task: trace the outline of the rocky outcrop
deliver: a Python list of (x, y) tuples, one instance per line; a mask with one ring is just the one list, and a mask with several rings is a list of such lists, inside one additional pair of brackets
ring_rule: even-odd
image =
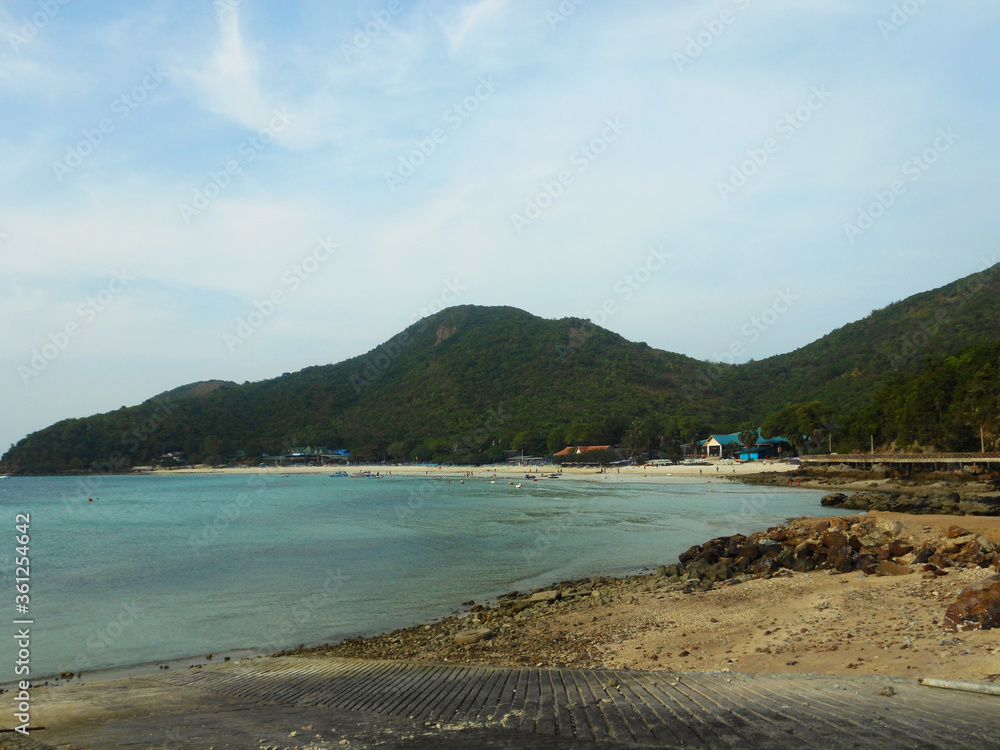
[(804, 519), (746, 536), (721, 537), (691, 548), (681, 554), (677, 565), (661, 566), (656, 573), (691, 588), (704, 588), (729, 580), (739, 581), (757, 577), (767, 578), (788, 571), (832, 570), (843, 573), (858, 571), (871, 575), (903, 575), (921, 572), (927, 577), (946, 574), (945, 567), (1000, 567), (1000, 554), (988, 540), (961, 529), (951, 538), (916, 549), (900, 537), (903, 527), (898, 521), (876, 518), (814, 519)]
[(837, 492), (826, 495), (821, 500), (822, 506), (867, 511), (879, 511), (921, 514), (975, 515), (990, 516), (1000, 515), (1000, 496), (983, 496), (966, 499), (954, 492), (942, 495), (916, 495), (876, 492), (860, 492), (849, 495)]
[(969, 630), (982, 630), (1000, 627), (1000, 582), (992, 582), (966, 590), (946, 611), (944, 619), (945, 625), (958, 632)]

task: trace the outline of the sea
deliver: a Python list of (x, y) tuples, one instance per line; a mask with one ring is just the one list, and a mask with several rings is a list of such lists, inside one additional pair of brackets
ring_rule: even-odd
[(9, 632), (0, 649), (0, 682), (12, 682), (19, 655), (18, 630), (30, 631), (30, 678), (35, 681), (65, 672), (86, 673), (208, 656), (246, 655), (376, 633), (447, 616), (465, 602), (481, 602), (509, 592), (587, 576), (643, 573), (672, 562), (689, 546), (717, 536), (761, 530), (797, 516), (846, 513), (820, 507), (820, 491), (739, 485), (720, 480), (622, 481), (612, 473), (600, 480), (522, 479), (520, 489), (504, 479), (463, 478), (458, 471), (453, 478), (391, 477), (368, 479), (312, 474), (250, 474), (59, 477), (14, 477), (0, 480), (0, 574), (6, 583)]

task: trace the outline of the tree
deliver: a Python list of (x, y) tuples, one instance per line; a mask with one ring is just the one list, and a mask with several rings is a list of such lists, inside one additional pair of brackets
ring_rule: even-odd
[(739, 441), (749, 452), (758, 441), (759, 432), (757, 427), (751, 422), (744, 422), (740, 427), (738, 437)]
[(598, 426), (592, 423), (577, 422), (570, 426), (565, 435), (565, 441), (566, 445), (571, 445), (590, 444), (596, 436), (598, 432)]
[(761, 426), (761, 434), (767, 438), (781, 436), (791, 441), (799, 453), (805, 452), (805, 439), (813, 437), (814, 433), (820, 431), (820, 440), (824, 434), (833, 434), (838, 428), (835, 423), (836, 413), (833, 408), (819, 401), (815, 401), (804, 404), (791, 404), (768, 417)]
[(625, 433), (623, 441), (623, 446), (630, 458), (642, 452), (646, 445), (647, 441), (647, 435), (641, 420), (635, 419), (630, 424)]

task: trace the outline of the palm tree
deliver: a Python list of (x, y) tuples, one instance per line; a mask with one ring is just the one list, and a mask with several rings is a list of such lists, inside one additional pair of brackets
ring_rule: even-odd
[(759, 434), (757, 426), (750, 422), (745, 422), (740, 427), (738, 438), (741, 444), (745, 447), (749, 453), (758, 440)]

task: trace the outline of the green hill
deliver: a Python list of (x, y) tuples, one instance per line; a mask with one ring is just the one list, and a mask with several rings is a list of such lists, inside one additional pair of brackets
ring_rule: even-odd
[(877, 388), (891, 376), (916, 371), (928, 360), (935, 360), (1000, 337), (1000, 263), (979, 272), (934, 290), (918, 294), (873, 312), (866, 318), (844, 326), (795, 351), (746, 364), (725, 373), (718, 379), (720, 387), (743, 403), (753, 418), (760, 418), (791, 403), (818, 399), (845, 413), (866, 405)]
[[(852, 424), (837, 437), (848, 443), (863, 434), (885, 435), (885, 441), (918, 439), (899, 426), (906, 413), (904, 391), (931, 383), (918, 379), (954, 354), (1000, 341), (1000, 265), (975, 275), (893, 304), (793, 352), (738, 366), (707, 363), (633, 342), (581, 319), (544, 320), (512, 307), (455, 306), (424, 319), (363, 356), (244, 385), (212, 380), (176, 388), (136, 406), (86, 418), (65, 420), (23, 438), (0, 460), (0, 471), (21, 473), (123, 469), (149, 463), (170, 452), (183, 452), (190, 461), (216, 463), (241, 450), (252, 456), (281, 453), (295, 444), (349, 448), (356, 457), (483, 462), (510, 448), (541, 454), (569, 443), (617, 443), (641, 432), (641, 444), (674, 444), (709, 431), (732, 432), (747, 420), (758, 422), (790, 405), (819, 401), (831, 408), (807, 413), (837, 412), (839, 424)], [(991, 381), (977, 364), (986, 354), (977, 351), (958, 377), (934, 380), (940, 390)], [(928, 430), (941, 445), (969, 444), (969, 429)], [(942, 422), (960, 420), (969, 409), (956, 406)], [(896, 407), (872, 411), (873, 398)], [(939, 397), (958, 404), (965, 402), (949, 393)], [(985, 409), (986, 396), (973, 409)]]
[(724, 405), (709, 398), (702, 404), (688, 405), (679, 394), (704, 364), (689, 357), (655, 350), (579, 319), (543, 320), (515, 308), (453, 307), (421, 321), (365, 355), (333, 365), (319, 366), (260, 382), (218, 388), (195, 398), (191, 385), (136, 406), (82, 419), (65, 420), (20, 440), (2, 459), (7, 471), (47, 472), (142, 465), (168, 452), (183, 451), (190, 460), (218, 461), (241, 449), (248, 454), (279, 453), (294, 445), (348, 447), (357, 455), (373, 458), (390, 453), (399, 457), (467, 459), (498, 446), (545, 452), (551, 439), (560, 449), (570, 427), (579, 440), (618, 442), (632, 418), (640, 415), (725, 412)]

